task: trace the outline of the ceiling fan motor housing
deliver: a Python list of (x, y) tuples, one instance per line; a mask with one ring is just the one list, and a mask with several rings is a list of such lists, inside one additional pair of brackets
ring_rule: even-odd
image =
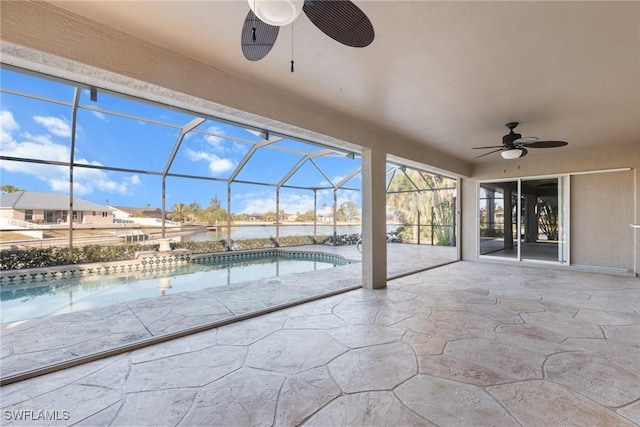
[(515, 133), (514, 133), (512, 129), (509, 134), (503, 136), (503, 145), (504, 145), (509, 148), (514, 146), (513, 141), (514, 141), (521, 138), (521, 134)]

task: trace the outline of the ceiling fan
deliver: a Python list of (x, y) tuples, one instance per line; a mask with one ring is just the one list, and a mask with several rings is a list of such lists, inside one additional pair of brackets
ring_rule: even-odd
[(489, 155), (497, 152), (501, 152), (501, 156), (507, 160), (520, 158), (526, 156), (528, 152), (527, 148), (554, 148), (568, 145), (568, 142), (564, 141), (540, 141), (535, 137), (522, 137), (520, 133), (515, 133), (514, 129), (518, 126), (519, 122), (510, 122), (505, 125), (510, 131), (508, 134), (503, 136), (503, 144), (500, 146), (495, 146), (475, 147), (472, 149), (486, 149), (497, 148), (494, 150), (489, 152), (475, 157), (475, 159)]
[(367, 16), (352, 2), (348, 0), (248, 0), (250, 10), (246, 16), (242, 30), (241, 39), (242, 52), (247, 60), (254, 61), (261, 60), (269, 53), (277, 38), (280, 26), (287, 25), (295, 20), (303, 10), (306, 15), (320, 30), (333, 39), (345, 45), (353, 47), (365, 47), (372, 43), (374, 36), (373, 26)]

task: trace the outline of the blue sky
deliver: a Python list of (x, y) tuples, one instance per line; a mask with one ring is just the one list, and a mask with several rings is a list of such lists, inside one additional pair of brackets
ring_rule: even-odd
[[(195, 116), (143, 103), (99, 93), (98, 102), (89, 101), (89, 91), (82, 91), (77, 119), (75, 162), (148, 171), (163, 171), (182, 126), (192, 121)], [(51, 102), (27, 98), (4, 92), (0, 96), (0, 154), (9, 156), (61, 161), (69, 161), (71, 134), (71, 103), (75, 94), (72, 86), (1, 69), (0, 79), (3, 90), (17, 91), (57, 101)], [(259, 137), (244, 128), (215, 121), (207, 120), (186, 136), (170, 169), (172, 173), (227, 179)], [(126, 173), (74, 167), (74, 196), (97, 203), (124, 206), (161, 206), (161, 177), (142, 173)], [(291, 140), (280, 140), (268, 148), (260, 148), (238, 175), (237, 180), (277, 183), (303, 156), (286, 151), (291, 149), (309, 153), (322, 148)], [(0, 182), (33, 191), (69, 193), (69, 172), (67, 167), (4, 161), (0, 164)], [(205, 207), (216, 194), (226, 208), (226, 182), (168, 177), (166, 194), (167, 209), (177, 202), (186, 203), (197, 202)], [(232, 211), (249, 213), (275, 210), (276, 202), (275, 188), (234, 183), (232, 187)], [(360, 160), (341, 157), (313, 159), (332, 182), (336, 183), (360, 165)], [(304, 212), (313, 208), (313, 192), (282, 188), (280, 195), (281, 208), (288, 213)], [(298, 186), (327, 186), (327, 181), (309, 161), (286, 183)], [(356, 191), (338, 191), (338, 204), (350, 200), (360, 205), (360, 193)], [(318, 190), (318, 207), (331, 206), (333, 198), (332, 190)], [(346, 186), (360, 189), (359, 173)], [(122, 117), (117, 114), (124, 114), (135, 118)], [(116, 113), (100, 112), (95, 109)]]

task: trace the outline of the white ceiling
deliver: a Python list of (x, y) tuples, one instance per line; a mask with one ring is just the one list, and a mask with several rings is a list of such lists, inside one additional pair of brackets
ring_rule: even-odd
[[(553, 150), (572, 150), (610, 145), (640, 144), (640, 2), (482, 2), (366, 1), (355, 2), (371, 19), (377, 36), (367, 49), (350, 48), (333, 41), (316, 28), (303, 13), (294, 23), (293, 54), (295, 73), (289, 71), (292, 49), (291, 26), (283, 27), (271, 53), (260, 62), (248, 62), (239, 48), (242, 23), (249, 9), (246, 1), (53, 1), (55, 5), (184, 54), (222, 70), (292, 93), (436, 148), (467, 161), (484, 152), (470, 147), (500, 144), (505, 122), (520, 121), (519, 131), (525, 136), (569, 141), (569, 146)], [(493, 155), (474, 161), (497, 160)], [(549, 150), (530, 150), (532, 156)]]

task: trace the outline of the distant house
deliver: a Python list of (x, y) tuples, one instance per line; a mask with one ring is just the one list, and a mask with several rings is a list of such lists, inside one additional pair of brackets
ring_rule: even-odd
[(334, 208), (326, 206), (328, 207), (324, 207), (321, 211), (317, 212), (316, 219), (317, 217), (317, 222), (333, 223), (334, 217), (333, 213), (333, 209)]
[(162, 211), (160, 208), (144, 207), (136, 207), (114, 206), (110, 206), (113, 210), (114, 218), (130, 218), (134, 217), (141, 218), (151, 218), (162, 219)]
[[(135, 224), (143, 226), (162, 226), (162, 212), (161, 208), (141, 207), (110, 206), (113, 210), (114, 222), (118, 224)], [(181, 227), (180, 222), (165, 220), (165, 227)], [(167, 215), (171, 213), (168, 211)]]
[(74, 222), (82, 224), (113, 224), (113, 209), (77, 198), (73, 198), (73, 214), (69, 215), (69, 196), (64, 194), (28, 191), (0, 194), (0, 217), (7, 218), (39, 224), (53, 224), (68, 223), (70, 215)]

